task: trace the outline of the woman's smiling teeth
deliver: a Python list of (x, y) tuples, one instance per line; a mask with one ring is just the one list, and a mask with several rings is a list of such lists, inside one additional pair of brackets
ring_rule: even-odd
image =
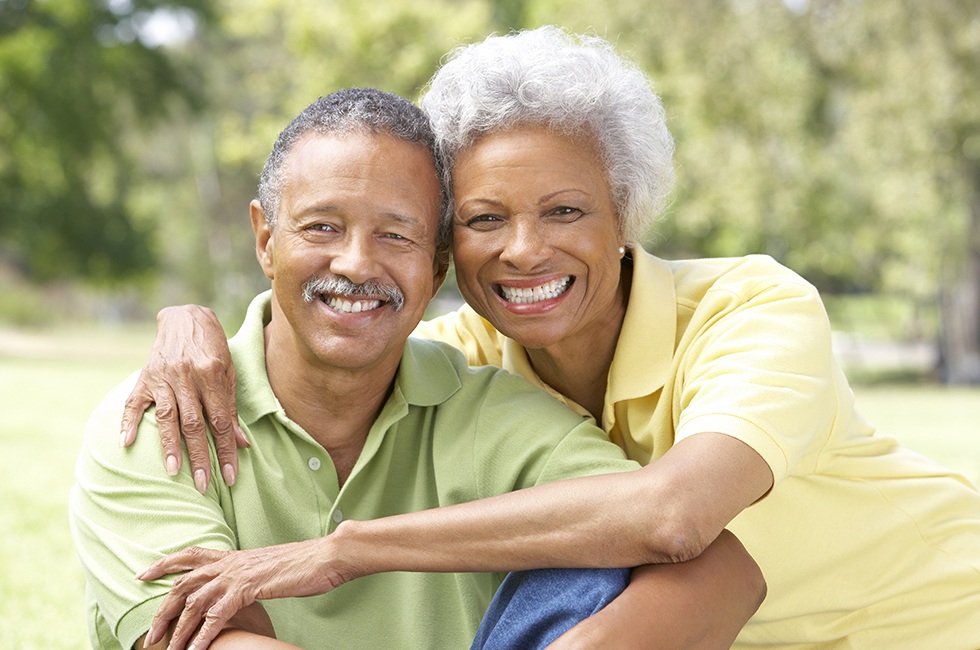
[(572, 283), (572, 276), (565, 277), (554, 280), (535, 287), (523, 288), (510, 287), (502, 284), (498, 284), (500, 296), (508, 302), (516, 304), (531, 304), (555, 298), (564, 293)]
[(347, 313), (358, 313), (375, 309), (381, 306), (382, 301), (378, 300), (361, 300), (353, 301), (347, 300), (341, 297), (329, 296), (322, 296), (323, 302), (336, 311)]

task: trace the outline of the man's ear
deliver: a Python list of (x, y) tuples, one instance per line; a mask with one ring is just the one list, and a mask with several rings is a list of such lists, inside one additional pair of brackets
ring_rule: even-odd
[(273, 230), (268, 223), (265, 212), (258, 200), (254, 199), (250, 204), (250, 214), (256, 242), (256, 253), (258, 261), (265, 274), (270, 280), (274, 279), (273, 248), (274, 250)]

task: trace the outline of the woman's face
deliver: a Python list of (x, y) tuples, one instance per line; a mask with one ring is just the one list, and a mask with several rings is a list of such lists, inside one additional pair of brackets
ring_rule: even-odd
[(606, 174), (591, 144), (555, 133), (543, 127), (522, 126), (487, 135), (459, 154), (453, 176), (454, 208), (454, 257), (458, 286), (465, 300), (500, 331), (530, 349), (545, 348), (563, 343), (582, 343), (598, 332), (617, 332), (626, 306), (620, 284), (620, 236)]

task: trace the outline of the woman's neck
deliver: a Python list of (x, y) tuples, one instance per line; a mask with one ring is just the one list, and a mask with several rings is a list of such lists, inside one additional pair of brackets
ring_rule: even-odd
[(632, 274), (630, 264), (624, 264), (615, 306), (601, 327), (593, 328), (574, 337), (569, 337), (552, 346), (527, 350), (531, 365), (542, 381), (563, 395), (586, 409), (601, 427), (609, 369), (612, 363), (626, 311)]

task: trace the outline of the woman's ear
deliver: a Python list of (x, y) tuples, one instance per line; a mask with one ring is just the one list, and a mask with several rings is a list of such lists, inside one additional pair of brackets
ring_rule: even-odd
[(274, 266), (273, 251), (274, 247), (273, 236), (273, 229), (269, 224), (264, 210), (258, 200), (254, 199), (250, 204), (250, 214), (256, 242), (256, 257), (265, 274), (270, 280), (274, 279)]

